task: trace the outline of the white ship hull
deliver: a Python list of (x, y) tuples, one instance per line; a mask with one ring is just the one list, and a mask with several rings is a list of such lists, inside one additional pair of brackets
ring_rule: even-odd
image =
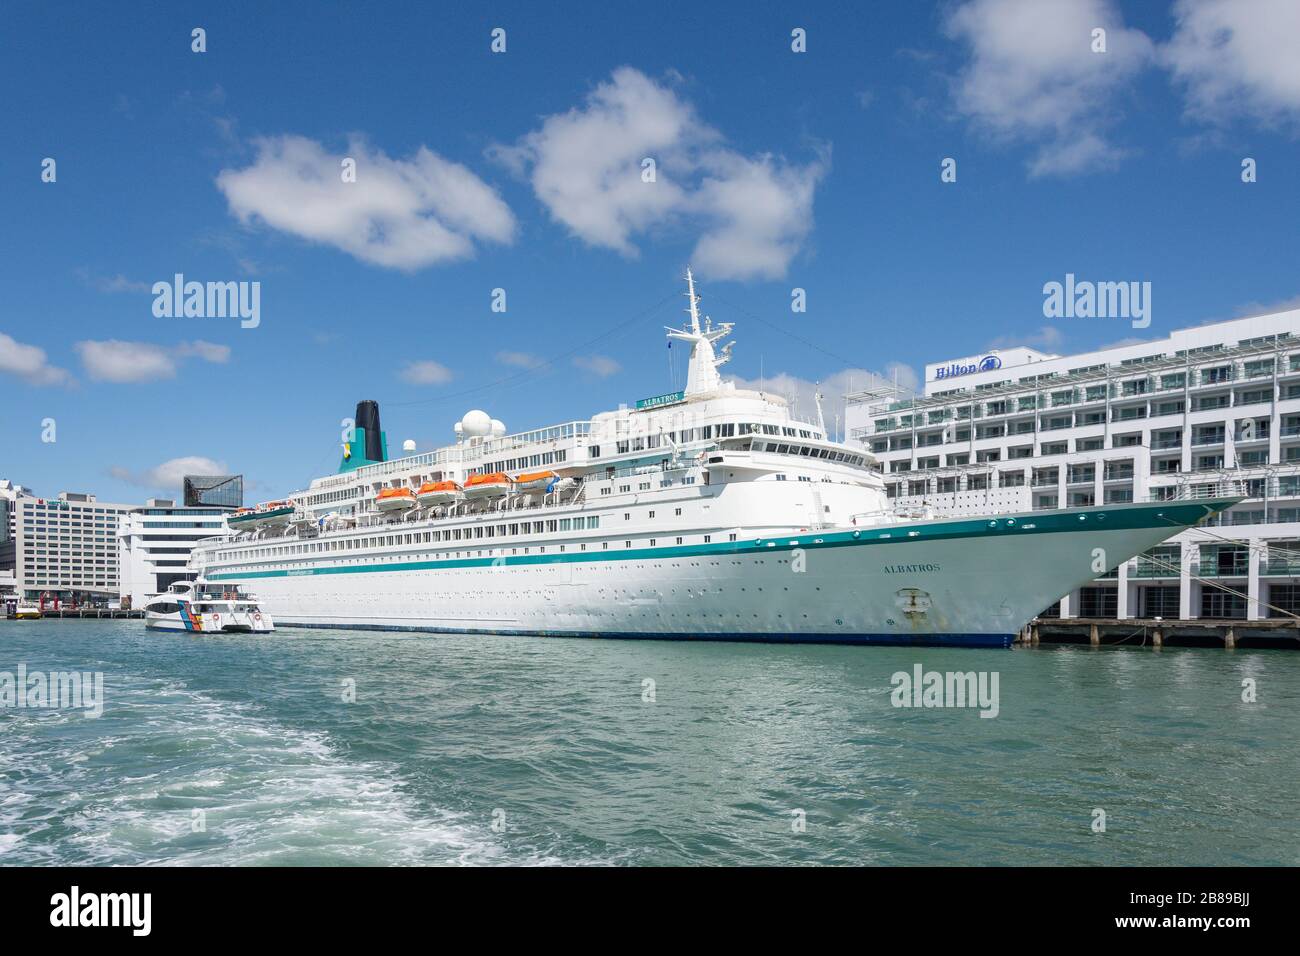
[[(319, 563), (288, 569), (230, 573), (229, 579), (254, 580), (264, 607), (281, 625), (539, 635), (1006, 646), (1030, 619), (1061, 596), (1232, 501), (1216, 500), (1097, 508), (863, 528), (844, 527), (768, 537), (739, 535), (735, 542), (628, 548), (607, 539), (584, 552), (461, 557), (415, 547), (373, 556), (361, 564)], [(215, 566), (205, 571), (213, 582), (227, 577)]]

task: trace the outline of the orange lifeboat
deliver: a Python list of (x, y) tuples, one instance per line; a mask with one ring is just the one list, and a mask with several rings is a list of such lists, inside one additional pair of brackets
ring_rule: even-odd
[(533, 493), (538, 494), (546, 492), (559, 477), (554, 471), (548, 470), (520, 474), (514, 478), (514, 484), (516, 491), (523, 493)]
[(501, 497), (508, 493), (511, 487), (511, 479), (507, 474), (498, 472), (471, 476), (466, 481), (463, 487), (463, 493), (466, 498), (482, 498)]
[(376, 497), (376, 507), (381, 511), (396, 511), (405, 510), (415, 506), (416, 502), (415, 494), (408, 488), (390, 488), (380, 490)]
[(416, 493), (419, 504), (423, 506), (429, 506), (453, 503), (463, 497), (463, 489), (457, 482), (448, 480), (436, 482), (424, 482)]

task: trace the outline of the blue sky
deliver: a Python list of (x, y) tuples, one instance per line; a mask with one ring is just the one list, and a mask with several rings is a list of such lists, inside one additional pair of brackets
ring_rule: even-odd
[[(277, 4), (10, 4), (0, 16), (1, 114), (6, 146), (0, 155), (0, 418), (6, 433), (0, 473), (48, 495), (68, 488), (128, 502), (164, 492), (191, 456), (246, 474), (258, 499), (292, 491), (336, 464), (339, 423), (361, 397), (379, 399), (390, 442), (443, 443), (464, 411), (480, 406), (515, 430), (580, 418), (678, 385), (661, 328), (680, 319), (680, 275), (690, 261), (712, 317), (738, 323), (733, 375), (790, 385), (861, 377), (1017, 343), (1070, 353), (1132, 337), (1124, 319), (1044, 319), (1042, 284), (1065, 277), (1153, 283), (1151, 336), (1295, 300), (1300, 293), (1300, 57), (1300, 4), (977, 0), (957, 3)], [(189, 280), (260, 282), (260, 325), (250, 329), (229, 318), (157, 318), (151, 286), (179, 272)], [(357, 182), (336, 182), (343, 157), (357, 159)], [(957, 182), (939, 181), (944, 157), (957, 159)], [(1096, 25), (1107, 30), (1105, 54), (1088, 48)], [(793, 287), (806, 289), (807, 312), (790, 311)], [(1242, 158), (1256, 160), (1257, 182), (1241, 182)], [(656, 158), (656, 182), (642, 183), (642, 158)], [(205, 28), (207, 52), (192, 52), (192, 28)], [(506, 52), (489, 49), (495, 27), (506, 30)], [(490, 310), (495, 288), (506, 289), (506, 313)], [(806, 52), (792, 52), (792, 29), (806, 30)], [(44, 418), (57, 422), (57, 441), (41, 441)], [(56, 182), (41, 181), (44, 158), (56, 160)]]

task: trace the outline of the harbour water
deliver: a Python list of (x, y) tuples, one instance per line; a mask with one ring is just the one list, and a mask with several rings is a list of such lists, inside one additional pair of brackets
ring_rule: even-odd
[[(1055, 647), (1001, 651), (575, 640), (283, 629), (271, 636), (189, 636), (145, 632), (139, 621), (0, 621), (0, 671), (102, 671), (104, 714), (91, 720), (75, 709), (0, 709), (0, 864), (1180, 864), (1295, 864), (1300, 862), (1300, 751), (1300, 655), (1285, 651)], [(997, 673), (1000, 700), (995, 719), (970, 708), (901, 708), (891, 705), (891, 676), (921, 664), (925, 670)], [(1247, 678), (1254, 680), (1256, 701), (1241, 700)], [(1093, 832), (1098, 808), (1106, 813), (1106, 832)]]

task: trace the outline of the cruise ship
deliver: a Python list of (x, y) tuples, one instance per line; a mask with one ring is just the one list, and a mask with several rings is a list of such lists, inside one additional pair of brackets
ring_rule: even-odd
[(1240, 499), (1226, 496), (945, 519), (893, 510), (875, 459), (867, 450), (828, 438), (818, 402), (816, 421), (800, 421), (782, 396), (738, 387), (718, 372), (731, 356), (732, 325), (701, 318), (693, 277), (687, 270), (688, 322), (665, 333), (690, 352), (685, 388), (589, 418), (515, 434), (480, 410), (470, 411), (454, 428), (454, 444), (390, 460), (376, 402), (362, 402), (344, 442), (339, 470), (231, 522), (232, 535), (200, 544), (190, 564), (204, 583), (251, 583), (279, 626), (391, 629), (465, 633), (812, 642), (1009, 646), (1025, 623), (1064, 594)]

